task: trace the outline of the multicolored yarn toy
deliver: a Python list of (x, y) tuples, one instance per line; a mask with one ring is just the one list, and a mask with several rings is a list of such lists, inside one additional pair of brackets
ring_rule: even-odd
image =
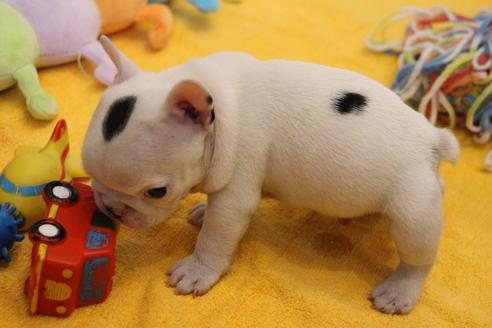
[[(386, 18), (371, 32), (366, 41), (369, 48), (373, 50), (399, 56), (398, 61), (399, 70), (392, 88), (401, 98), (428, 118), (433, 125), (439, 124), (450, 128), (464, 127), (473, 134), (473, 139), (480, 144), (492, 140), (492, 8), (480, 11), (473, 17), (466, 17), (452, 12), (446, 8), (437, 7), (426, 10), (413, 7), (403, 7), (397, 12)], [(398, 21), (409, 18), (411, 20), (405, 31), (403, 39), (390, 41), (385, 38), (388, 27)], [(485, 167), (492, 172), (492, 150), (485, 159)]]

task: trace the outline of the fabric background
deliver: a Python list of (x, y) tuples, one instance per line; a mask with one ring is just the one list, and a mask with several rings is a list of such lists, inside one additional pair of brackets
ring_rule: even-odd
[[(29, 316), (22, 289), (29, 267), (30, 244), (27, 240), (14, 248), (12, 265), (0, 268), (0, 327), (319, 327), (492, 327), (492, 175), (482, 170), (482, 158), (491, 145), (475, 146), (467, 135), (458, 133), (463, 149), (458, 166), (443, 165), (442, 172), (448, 186), (445, 198), (445, 225), (438, 261), (428, 279), (417, 307), (409, 316), (390, 316), (374, 311), (366, 298), (373, 287), (391, 273), (398, 261), (394, 245), (389, 236), (386, 221), (380, 217), (370, 217), (345, 225), (306, 211), (293, 211), (272, 200), (263, 200), (242, 243), (230, 271), (211, 292), (200, 298), (176, 296), (173, 289), (166, 286), (164, 272), (175, 261), (192, 251), (198, 230), (186, 222), (187, 210), (204, 196), (194, 195), (183, 201), (182, 207), (161, 225), (142, 232), (121, 228), (117, 248), (117, 272), (112, 293), (105, 303), (76, 310), (69, 319)], [(410, 4), (425, 7), (441, 4), (461, 13), (470, 14), (491, 3), (487, 0), (460, 1), (456, 0), (426, 1), (378, 0), (371, 1), (297, 0), (243, 0), (242, 4), (224, 3), (218, 14), (202, 15), (184, 0), (175, 0), (172, 7), (175, 17), (175, 29), (165, 49), (157, 54), (148, 49), (143, 25), (111, 36), (116, 45), (144, 69), (157, 71), (199, 56), (222, 50), (247, 51), (260, 58), (284, 58), (309, 61), (358, 71), (389, 85), (396, 70), (396, 58), (367, 51), (363, 38), (382, 18), (402, 6)], [(73, 151), (79, 151), (91, 115), (104, 89), (90, 76), (85, 76), (74, 63), (40, 70), (41, 85), (57, 99), (61, 117), (67, 119)], [(54, 124), (33, 120), (25, 110), (24, 99), (15, 87), (0, 93), (0, 168), (9, 161), (15, 148), (22, 144), (43, 145), (48, 139)], [(88, 63), (83, 63), (89, 73), (93, 69)]]

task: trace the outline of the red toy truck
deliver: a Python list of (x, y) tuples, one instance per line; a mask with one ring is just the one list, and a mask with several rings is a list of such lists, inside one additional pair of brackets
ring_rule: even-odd
[(29, 237), (33, 244), (31, 267), (30, 275), (26, 281), (25, 290), (27, 296), (29, 311), (33, 314), (44, 314), (58, 316), (68, 316), (78, 307), (103, 302), (110, 293), (112, 286), (112, 280), (115, 270), (115, 249), (116, 227), (113, 221), (98, 210), (96, 206), (92, 189), (88, 186), (80, 183), (69, 183), (61, 181), (54, 181), (44, 186), (43, 195), (47, 208), (44, 219), (39, 221), (32, 226), (29, 233)]

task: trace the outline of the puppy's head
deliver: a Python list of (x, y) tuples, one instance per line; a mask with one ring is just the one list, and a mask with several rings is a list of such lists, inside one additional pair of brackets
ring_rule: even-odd
[(130, 226), (136, 228), (149, 226), (161, 222), (176, 208), (180, 200), (202, 181), (205, 173), (204, 155), (206, 139), (214, 122), (213, 100), (209, 93), (197, 82), (187, 79), (180, 79), (179, 74), (160, 75), (141, 71), (112, 45), (109, 39), (102, 37), (101, 42), (106, 51), (119, 70), (113, 85), (105, 91), (93, 116), (83, 144), (82, 155), (84, 168), (91, 177), (98, 207), (104, 212)]

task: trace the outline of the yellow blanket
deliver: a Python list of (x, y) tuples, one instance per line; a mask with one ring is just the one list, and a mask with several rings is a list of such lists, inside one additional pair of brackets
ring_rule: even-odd
[[(384, 218), (372, 217), (345, 225), (305, 211), (292, 211), (271, 200), (262, 202), (242, 243), (230, 271), (211, 292), (200, 298), (176, 296), (173, 290), (165, 285), (165, 271), (174, 261), (191, 252), (198, 231), (186, 222), (187, 210), (203, 196), (192, 196), (183, 201), (182, 207), (166, 223), (145, 231), (120, 230), (117, 248), (117, 272), (112, 293), (105, 303), (76, 310), (68, 320), (28, 315), (22, 288), (29, 266), (30, 244), (27, 240), (14, 248), (12, 265), (0, 268), (0, 327), (319, 327), (492, 327), (492, 175), (482, 170), (482, 158), (490, 145), (481, 147), (473, 144), (468, 136), (459, 133), (463, 148), (461, 160), (455, 169), (447, 164), (441, 169), (448, 186), (445, 201), (446, 218), (438, 262), (427, 281), (421, 297), (414, 311), (404, 316), (390, 316), (374, 311), (366, 298), (373, 287), (387, 276), (397, 264), (397, 255)], [(408, 2), (401, 0), (352, 1), (336, 0), (243, 0), (241, 4), (224, 3), (219, 13), (206, 16), (198, 13), (183, 0), (174, 2), (175, 28), (167, 46), (162, 52), (155, 53), (147, 48), (143, 26), (117, 34), (112, 37), (118, 47), (145, 69), (156, 71), (182, 62), (192, 57), (222, 50), (248, 51), (260, 58), (285, 58), (309, 61), (352, 69), (388, 84), (396, 71), (396, 59), (365, 49), (364, 38), (370, 29), (385, 16)], [(75, 64), (41, 70), (41, 81), (47, 91), (55, 96), (60, 106), (60, 116), (67, 119), (73, 150), (79, 151), (89, 119), (103, 89), (93, 78), (84, 76)], [(5, 165), (19, 144), (44, 145), (54, 124), (32, 120), (24, 108), (24, 100), (16, 87), (0, 94), (0, 168)], [(430, 1), (410, 1), (417, 6), (444, 5), (469, 15), (491, 3), (487, 0), (452, 0)]]

